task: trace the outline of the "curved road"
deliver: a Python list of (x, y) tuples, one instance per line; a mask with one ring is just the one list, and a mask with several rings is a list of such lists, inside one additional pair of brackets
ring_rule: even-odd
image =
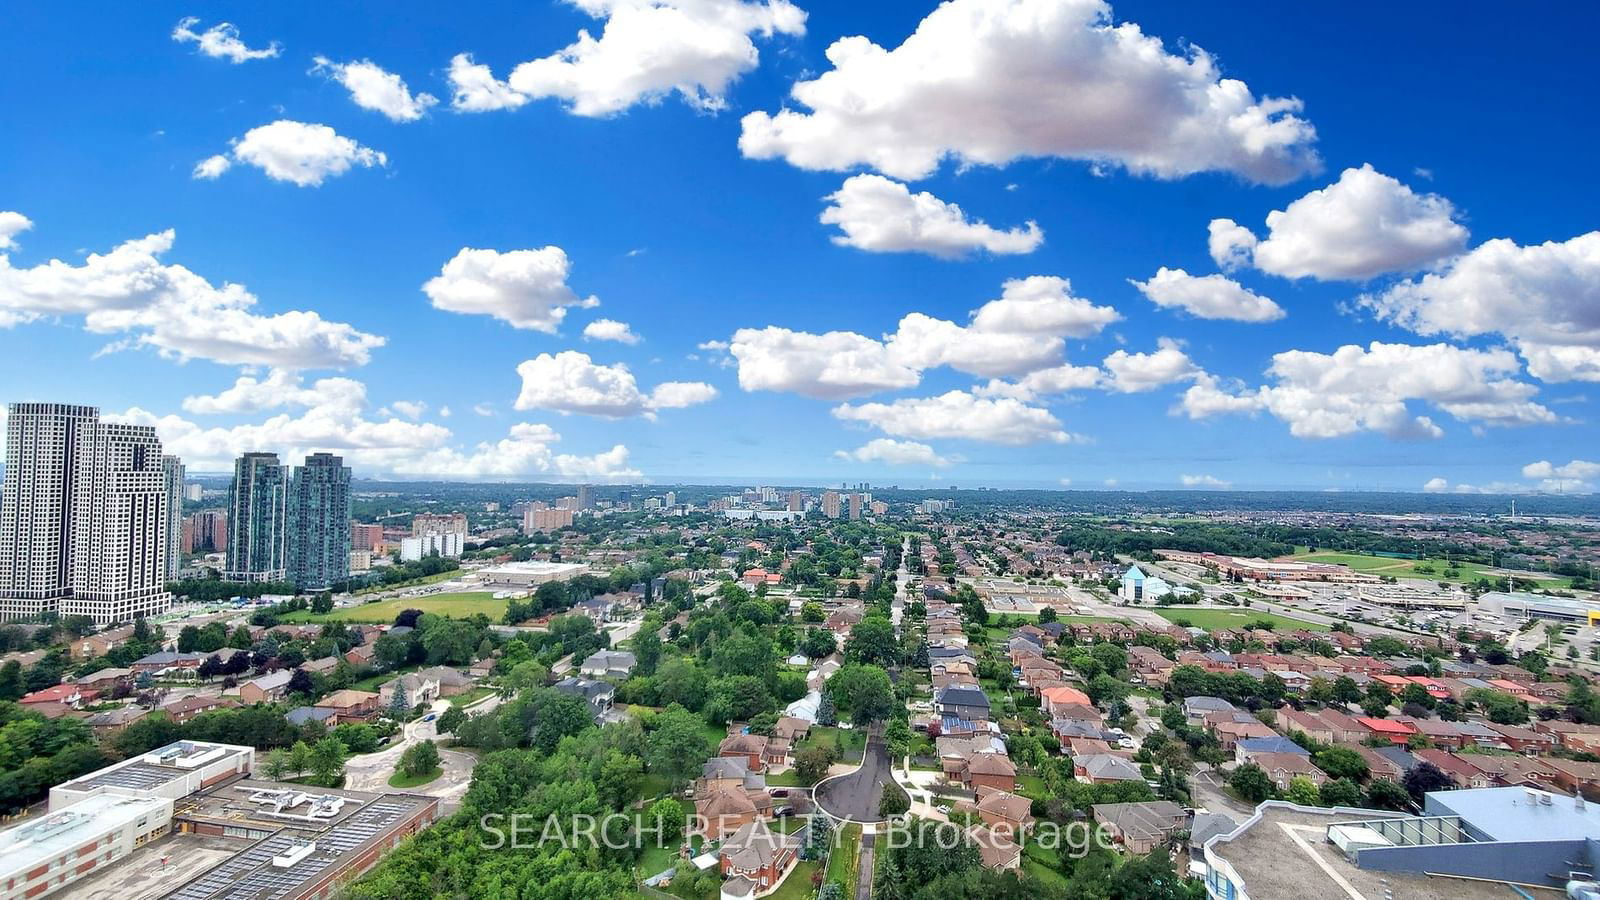
[(854, 771), (824, 779), (813, 790), (813, 798), (819, 807), (834, 818), (861, 824), (885, 821), (878, 811), (883, 785), (893, 783), (890, 759), (877, 726), (873, 726), (869, 734), (862, 763)]
[[(405, 724), (401, 740), (378, 752), (350, 757), (345, 763), (345, 785), (346, 789), (381, 793), (393, 790), (388, 783), (406, 748), (424, 740), (438, 741), (437, 721), (418, 720)], [(439, 751), (442, 774), (431, 782), (406, 790), (411, 793), (437, 797), (446, 802), (459, 801), (469, 787), (477, 758), (470, 754), (440, 747)], [(492, 710), (499, 702), (498, 695), (491, 695), (465, 708), (469, 714)], [(448, 700), (437, 700), (429, 711), (436, 715), (451, 707)]]

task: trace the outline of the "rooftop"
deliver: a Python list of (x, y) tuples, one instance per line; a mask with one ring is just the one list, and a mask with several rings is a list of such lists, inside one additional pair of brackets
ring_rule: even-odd
[(1579, 837), (1600, 838), (1600, 805), (1589, 803), (1580, 805), (1570, 798), (1542, 791), (1500, 787), (1434, 792), (1427, 796), (1427, 810), (1430, 815), (1457, 815), (1491, 840), (1559, 840)]
[(53, 858), (73, 851), (92, 839), (171, 806), (171, 801), (158, 798), (130, 798), (112, 795), (97, 795), (34, 819), (0, 833), (0, 874), (27, 871)]

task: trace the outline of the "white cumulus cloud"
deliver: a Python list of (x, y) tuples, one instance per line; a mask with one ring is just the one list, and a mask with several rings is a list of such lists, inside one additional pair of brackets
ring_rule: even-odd
[(517, 370), (522, 379), (522, 388), (515, 402), (516, 410), (543, 409), (565, 413), (579, 413), (612, 419), (636, 416), (652, 416), (659, 409), (681, 408), (708, 402), (717, 395), (714, 387), (700, 382), (664, 382), (648, 393), (641, 391), (634, 376), (625, 364), (604, 365), (596, 363), (586, 354), (575, 351), (563, 351), (555, 354), (541, 354), (518, 365)]
[(30, 229), (33, 225), (32, 221), (20, 213), (13, 211), (0, 211), (0, 250), (16, 249), (15, 237), (22, 232)]
[(1457, 212), (1448, 200), (1436, 194), (1418, 194), (1404, 184), (1367, 164), (1345, 170), (1336, 183), (1307, 194), (1266, 217), (1268, 236), (1260, 240), (1230, 219), (1217, 219), (1210, 224), (1209, 245), (1213, 258), (1224, 268), (1238, 266), (1248, 257), (1259, 270), (1284, 277), (1362, 281), (1387, 273), (1417, 270), (1462, 251), (1469, 234), (1455, 219)]
[(996, 255), (1030, 253), (1043, 243), (1043, 233), (1034, 221), (1013, 229), (999, 229), (969, 218), (959, 205), (946, 202), (928, 192), (913, 193), (903, 184), (877, 175), (865, 174), (849, 177), (837, 191), (826, 198), (830, 203), (819, 218), (822, 223), (837, 225), (843, 233), (832, 238), (833, 243), (873, 252), (918, 252), (946, 259), (958, 259), (980, 249)]
[(1183, 486), (1195, 488), (1205, 488), (1224, 489), (1231, 488), (1232, 483), (1208, 474), (1183, 474), (1180, 479)]
[(424, 284), (422, 288), (437, 309), (464, 314), (490, 315), (516, 327), (555, 334), (570, 307), (591, 308), (600, 305), (595, 296), (581, 297), (567, 285), (570, 262), (563, 248), (551, 245), (543, 248), (502, 252), (491, 249), (464, 248), (443, 266), (440, 274)]
[(840, 404), (831, 411), (837, 419), (864, 423), (892, 436), (916, 439), (956, 438), (997, 444), (1016, 445), (1068, 442), (1071, 438), (1054, 415), (1044, 408), (1030, 406), (1012, 397), (981, 398), (965, 391), (955, 390), (938, 396), (899, 399), (891, 403)]
[(1175, 340), (1163, 337), (1158, 339), (1158, 350), (1148, 353), (1130, 353), (1124, 350), (1116, 350), (1102, 361), (1109, 377), (1108, 388), (1117, 392), (1128, 393), (1146, 392), (1168, 384), (1194, 378), (1200, 371)]
[(1193, 276), (1184, 270), (1161, 267), (1148, 281), (1129, 281), (1158, 307), (1181, 309), (1200, 318), (1230, 320), (1257, 323), (1275, 321), (1286, 315), (1283, 309), (1273, 300), (1259, 295), (1223, 275)]
[(1281, 184), (1318, 169), (1313, 126), (1299, 116), (1299, 100), (1255, 96), (1244, 82), (1223, 76), (1212, 57), (1196, 47), (1176, 56), (1132, 22), (1114, 23), (1110, 6), (1100, 0), (951, 0), (936, 7), (898, 47), (888, 49), (863, 36), (841, 37), (826, 50), (833, 69), (794, 85), (790, 94), (799, 108), (745, 116), (739, 146), (748, 158), (782, 158), (803, 169), (842, 170), (865, 165), (898, 179), (923, 179), (949, 157), (963, 164), (1001, 165), (1023, 157), (1063, 157), (1171, 179), (1205, 171), (1231, 172), (1254, 182)]
[(193, 170), (194, 178), (215, 179), (235, 163), (253, 165), (274, 180), (286, 181), (301, 187), (318, 187), (328, 178), (342, 175), (353, 167), (382, 167), (387, 165), (386, 155), (340, 135), (331, 126), (280, 120), (250, 130), (231, 144), (231, 158), (218, 154), (201, 161)]
[(395, 122), (411, 122), (422, 118), (429, 108), (437, 104), (438, 99), (427, 93), (413, 94), (400, 76), (385, 70), (370, 60), (339, 63), (317, 55), (313, 72), (323, 72), (348, 90), (353, 101), (362, 108), (379, 112)]
[(641, 338), (632, 331), (628, 323), (610, 319), (602, 318), (589, 323), (583, 330), (583, 335), (586, 339), (593, 340), (613, 341), (625, 344), (632, 345), (639, 343)]
[(917, 385), (921, 373), (892, 358), (883, 343), (856, 333), (839, 331), (816, 334), (769, 326), (762, 329), (739, 329), (733, 336), (727, 351), (737, 361), (739, 386), (745, 391), (790, 392), (821, 399), (843, 399)]
[(1532, 375), (1546, 381), (1600, 381), (1600, 231), (1592, 231), (1565, 241), (1522, 246), (1508, 239), (1489, 240), (1436, 271), (1397, 284), (1380, 293), (1363, 297), (1361, 303), (1381, 318), (1423, 335), (1445, 334), (1466, 337), (1498, 333), (1509, 339), (1523, 356)]
[(1413, 412), (1410, 402), (1425, 402), (1461, 421), (1491, 426), (1555, 424), (1561, 421), (1551, 410), (1535, 401), (1537, 387), (1514, 377), (1522, 370), (1514, 354), (1503, 349), (1475, 350), (1445, 344), (1423, 345), (1390, 344), (1375, 341), (1367, 346), (1346, 345), (1329, 354), (1294, 349), (1276, 354), (1267, 372), (1275, 380), (1254, 390), (1226, 391), (1216, 379), (1203, 375), (1185, 394), (1178, 409), (1193, 418), (1265, 410), (1289, 424), (1291, 435), (1308, 438), (1333, 438), (1370, 430), (1398, 439), (1438, 438), (1445, 432), (1431, 417)]
[(238, 29), (230, 23), (219, 23), (200, 33), (194, 30), (200, 21), (197, 17), (186, 17), (178, 23), (171, 35), (173, 40), (182, 43), (195, 43), (200, 53), (213, 58), (225, 59), (236, 64), (254, 60), (278, 57), (282, 47), (275, 41), (263, 48), (251, 49), (241, 40)]
[(285, 368), (340, 368), (365, 364), (385, 339), (324, 318), (312, 310), (262, 314), (253, 311), (258, 299), (239, 283), (225, 283), (219, 287), (183, 266), (160, 261), (175, 243), (175, 231), (168, 230), (125, 242), (105, 253), (90, 253), (79, 265), (56, 259), (29, 267), (15, 267), (6, 253), (0, 253), (0, 328), (42, 319), (81, 316), (87, 332), (123, 336), (108, 350), (141, 345), (178, 360), (196, 358), (234, 365), (261, 365)]
[(804, 35), (806, 13), (786, 0), (570, 0), (583, 13), (606, 22), (598, 38), (582, 29), (575, 42), (548, 56), (518, 64), (503, 83), (497, 80), (490, 69), (462, 53), (451, 61), (450, 76), (455, 92), (454, 107), (465, 112), (512, 108), (532, 99), (553, 97), (565, 101), (572, 114), (594, 117), (615, 115), (638, 103), (655, 103), (674, 92), (695, 109), (714, 112), (726, 106), (725, 93), (740, 76), (756, 67), (759, 57), (753, 36)]
[(836, 458), (856, 462), (879, 462), (891, 465), (921, 465), (944, 468), (953, 464), (956, 460), (937, 454), (930, 445), (913, 441), (902, 441), (886, 438), (877, 438), (854, 450), (840, 450), (835, 452)]

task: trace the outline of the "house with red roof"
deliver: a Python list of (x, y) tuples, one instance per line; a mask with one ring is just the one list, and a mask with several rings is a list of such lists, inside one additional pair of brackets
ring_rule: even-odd
[(1395, 720), (1367, 717), (1357, 717), (1356, 721), (1368, 730), (1371, 735), (1385, 738), (1395, 744), (1403, 746), (1407, 744), (1411, 736), (1417, 733), (1416, 729), (1406, 723)]

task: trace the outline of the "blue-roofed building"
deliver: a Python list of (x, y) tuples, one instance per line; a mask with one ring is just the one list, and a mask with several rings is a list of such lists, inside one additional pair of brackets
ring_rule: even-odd
[(1119, 595), (1123, 601), (1130, 603), (1142, 602), (1146, 598), (1145, 586), (1148, 576), (1136, 565), (1129, 568), (1122, 577), (1122, 585)]
[(1288, 753), (1308, 757), (1311, 753), (1286, 737), (1280, 736), (1239, 739), (1235, 746), (1236, 761), (1242, 764), (1253, 761), (1256, 755), (1267, 753)]

